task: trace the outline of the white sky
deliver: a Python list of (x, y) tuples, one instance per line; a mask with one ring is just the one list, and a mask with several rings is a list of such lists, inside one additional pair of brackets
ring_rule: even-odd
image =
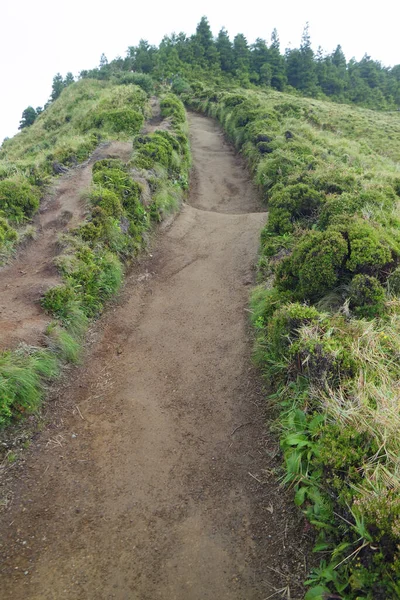
[(244, 33), (251, 44), (258, 36), (269, 40), (272, 29), (276, 27), (280, 37), (282, 50), (289, 46), (298, 47), (304, 25), (309, 20), (312, 43), (315, 49), (320, 45), (330, 53), (340, 42), (348, 60), (353, 56), (359, 60), (365, 52), (388, 66), (400, 63), (400, 45), (398, 41), (398, 26), (400, 14), (400, 3), (396, 0), (383, 0), (373, 3), (366, 0), (286, 0), (270, 2), (263, 0), (234, 1), (203, 0), (199, 2), (176, 0), (154, 0), (150, 2), (122, 0), (69, 0), (62, 2), (51, 0), (0, 0), (0, 75), (1, 79), (0, 102), (0, 141), (16, 133), (22, 112), (28, 106), (44, 105), (50, 94), (53, 76), (58, 72), (64, 75), (71, 70), (76, 76), (81, 70), (97, 66), (103, 51), (110, 61), (118, 55), (125, 56), (128, 45), (136, 45), (141, 37), (157, 45), (165, 33), (182, 31), (191, 35), (202, 15), (208, 17), (214, 35), (225, 25), (232, 39), (238, 32)]

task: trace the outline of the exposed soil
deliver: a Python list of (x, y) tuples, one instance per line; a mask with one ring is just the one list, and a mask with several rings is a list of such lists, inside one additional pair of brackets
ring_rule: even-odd
[(129, 161), (132, 150), (132, 143), (120, 142), (112, 142), (98, 147), (89, 160), (73, 169), (59, 179), (43, 202), (34, 222), (38, 236), (18, 252), (16, 259), (0, 270), (0, 350), (16, 348), (21, 342), (31, 345), (40, 345), (47, 325), (51, 319), (41, 309), (40, 300), (44, 292), (61, 281), (53, 262), (60, 250), (57, 244), (58, 235), (75, 227), (82, 221), (85, 211), (85, 207), (80, 195), (90, 184), (93, 162), (106, 157), (119, 157)]
[(230, 600), (263, 600), (271, 596), (298, 599), (302, 597), (300, 582), (307, 570), (304, 554), (308, 539), (304, 524), (274, 476), (276, 444), (267, 434), (263, 424), (264, 396), (261, 379), (251, 364), (251, 340), (247, 311), (249, 287), (253, 281), (260, 229), (266, 219), (242, 162), (230, 149), (215, 122), (192, 113), (190, 117), (194, 171), (190, 199), (172, 225), (158, 234), (152, 255), (144, 256), (129, 276), (118, 302), (96, 323), (83, 365), (68, 374), (68, 382), (53, 394), (58, 416), (35, 440), (22, 462), (14, 463), (4, 483), (8, 505), (0, 520), (3, 531), (1, 581), (2, 597), (11, 599)]

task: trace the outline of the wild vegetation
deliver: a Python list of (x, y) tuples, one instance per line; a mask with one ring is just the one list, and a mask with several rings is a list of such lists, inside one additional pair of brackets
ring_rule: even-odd
[(359, 62), (352, 58), (347, 61), (340, 44), (328, 55), (321, 47), (313, 51), (308, 24), (304, 28), (299, 48), (291, 48), (281, 52), (278, 32), (274, 28), (269, 44), (261, 37), (250, 45), (243, 33), (238, 33), (232, 41), (224, 26), (214, 38), (207, 18), (203, 16), (196, 29), (196, 33), (189, 36), (182, 32), (164, 37), (158, 47), (141, 40), (138, 45), (129, 47), (125, 58), (119, 57), (109, 63), (103, 55), (99, 68), (81, 72), (81, 77), (105, 79), (120, 77), (122, 73), (150, 74), (156, 79), (175, 79), (180, 76), (190, 81), (196, 80), (201, 76), (218, 85), (235, 84), (248, 88), (255, 87), (267, 88), (341, 102), (353, 103), (375, 109), (394, 109), (400, 107), (400, 65), (386, 67), (366, 54)]
[[(160, 221), (178, 207), (187, 188), (190, 159), (185, 112), (181, 101), (168, 93), (161, 100), (161, 110), (165, 119), (162, 131), (139, 135), (147, 109), (147, 97), (141, 89), (133, 85), (113, 87), (99, 82), (82, 81), (66, 89), (56, 104), (45, 111), (47, 119), (39, 119), (22, 139), (18, 135), (6, 148), (7, 165), (11, 164), (17, 173), (0, 181), (0, 190), (4, 216), (0, 223), (5, 241), (13, 242), (17, 234), (9, 225), (5, 215), (13, 222), (21, 222), (28, 219), (38, 208), (41, 187), (50, 174), (51, 162), (55, 156), (65, 164), (74, 164), (78, 159), (73, 133), (78, 129), (85, 142), (92, 137), (94, 128), (102, 140), (118, 136), (133, 140), (133, 156), (128, 165), (117, 159), (99, 160), (93, 166), (92, 185), (86, 193), (88, 208), (86, 220), (77, 228), (58, 240), (63, 252), (57, 258), (57, 264), (63, 283), (46, 291), (41, 306), (55, 319), (48, 327), (46, 348), (23, 347), (0, 354), (0, 425), (36, 409), (42, 399), (46, 382), (58, 375), (62, 362), (78, 360), (82, 340), (90, 319), (99, 315), (105, 302), (120, 288), (126, 266), (146, 244), (152, 223)], [(24, 158), (28, 144), (33, 150), (38, 171), (45, 174), (40, 184), (30, 179), (29, 167)], [(50, 119), (57, 119), (59, 123), (53, 134), (53, 144), (48, 138), (49, 147), (46, 153), (40, 143)], [(67, 111), (74, 111), (73, 117), (63, 133), (64, 116)]]
[(271, 92), (224, 91), (198, 83), (181, 95), (190, 107), (218, 118), (230, 138), (246, 157), (269, 209), (269, 219), (262, 233), (258, 285), (252, 297), (252, 319), (257, 332), (256, 357), (271, 387), (270, 401), (276, 402), (284, 467), (283, 482), (294, 488), (295, 501), (318, 532), (315, 549), (322, 554), (321, 565), (309, 575), (307, 599), (325, 597), (329, 592), (350, 600), (360, 599), (399, 598), (400, 563), (399, 455), (400, 311), (399, 295), (400, 221), (398, 206), (400, 193), (399, 152), (400, 117), (322, 103)]

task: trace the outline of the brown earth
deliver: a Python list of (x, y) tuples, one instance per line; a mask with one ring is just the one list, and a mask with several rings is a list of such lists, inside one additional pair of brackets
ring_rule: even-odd
[(3, 486), (7, 507), (1, 518), (2, 536), (1, 596), (8, 599), (233, 600), (262, 600), (272, 597), (300, 599), (307, 566), (304, 551), (309, 540), (302, 519), (293, 511), (290, 499), (278, 485), (275, 474), (277, 446), (264, 430), (264, 387), (250, 360), (252, 344), (247, 313), (249, 286), (253, 281), (260, 229), (266, 218), (240, 159), (231, 151), (216, 123), (193, 113), (190, 117), (194, 171), (190, 199), (172, 225), (159, 232), (152, 251), (130, 273), (118, 302), (95, 324), (83, 364), (69, 372), (65, 384), (53, 392), (55, 415), (51, 424), (37, 436), (24, 458), (10, 467)]
[(21, 342), (31, 345), (40, 345), (47, 325), (51, 319), (41, 310), (40, 301), (44, 291), (62, 282), (52, 261), (60, 252), (57, 242), (58, 235), (75, 227), (82, 221), (85, 211), (85, 206), (80, 195), (89, 185), (91, 181), (93, 162), (106, 157), (119, 157), (128, 161), (132, 152), (132, 142), (113, 142), (99, 146), (89, 160), (73, 169), (59, 179), (42, 204), (39, 212), (34, 221), (37, 232), (36, 239), (30, 242), (18, 252), (16, 259), (6, 266), (0, 269), (0, 350), (16, 348)]

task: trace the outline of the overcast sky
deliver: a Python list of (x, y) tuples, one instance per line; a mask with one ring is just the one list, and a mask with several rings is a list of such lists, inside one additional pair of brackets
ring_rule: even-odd
[(298, 48), (304, 24), (309, 21), (312, 44), (315, 49), (320, 45), (329, 53), (340, 43), (348, 59), (354, 57), (359, 60), (366, 52), (389, 67), (400, 62), (400, 45), (398, 41), (398, 26), (400, 15), (400, 3), (396, 0), (383, 0), (374, 3), (363, 0), (339, 0), (329, 2), (320, 0), (292, 0), (268, 2), (264, 0), (232, 1), (205, 0), (198, 2), (175, 0), (153, 0), (149, 2), (135, 2), (127, 0), (71, 0), (60, 2), (53, 0), (0, 0), (0, 55), (1, 59), (0, 118), (0, 141), (16, 133), (22, 112), (28, 105), (36, 106), (43, 105), (49, 97), (53, 76), (59, 71), (63, 76), (70, 70), (76, 76), (82, 69), (97, 67), (102, 52), (110, 60), (119, 55), (124, 56), (129, 45), (136, 45), (142, 37), (155, 44), (159, 43), (164, 34), (183, 31), (188, 34), (193, 33), (201, 17), (207, 15), (214, 34), (224, 25), (232, 38), (239, 32), (243, 33), (251, 44), (258, 36), (269, 40), (272, 29), (276, 27), (280, 37), (282, 50), (290, 46)]

